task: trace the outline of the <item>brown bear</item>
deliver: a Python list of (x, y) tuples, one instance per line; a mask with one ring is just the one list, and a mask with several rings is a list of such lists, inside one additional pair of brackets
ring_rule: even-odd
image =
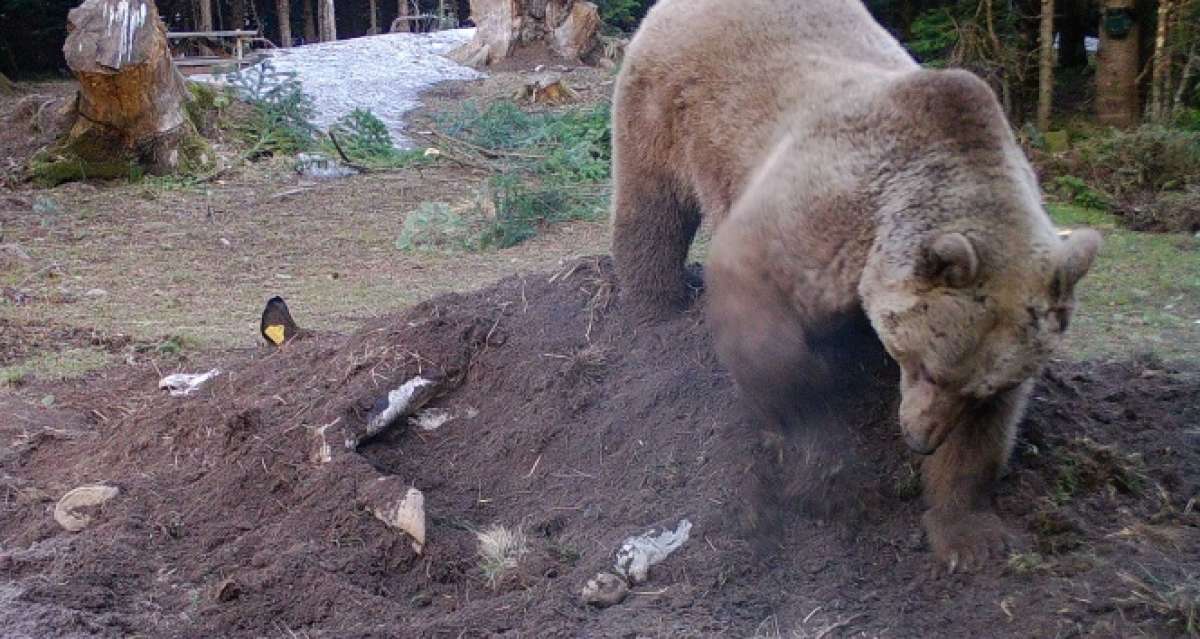
[(1033, 379), (1068, 326), (1076, 284), (1089, 268), (1101, 242), (1095, 231), (1079, 230), (1062, 239), (1042, 209), (1038, 184), (990, 87), (967, 71), (922, 69), (856, 0), (662, 0), (652, 9), (628, 49), (615, 94), (613, 251), (624, 300), (642, 312), (657, 316), (688, 302), (683, 263), (703, 213), (715, 226), (706, 273), (709, 322), (719, 356), (750, 403), (774, 426), (795, 426), (797, 398), (819, 387), (828, 369), (811, 347), (827, 328), (863, 312), (901, 371), (900, 423), (906, 444), (921, 455), (927, 511), (923, 520), (934, 554), (951, 567), (977, 564), (1004, 547), (1008, 534), (991, 508), (990, 487), (1008, 458)]

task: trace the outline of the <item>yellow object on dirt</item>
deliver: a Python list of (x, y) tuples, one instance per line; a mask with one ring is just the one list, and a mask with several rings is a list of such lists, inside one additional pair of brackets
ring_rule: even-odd
[(263, 330), (263, 334), (272, 342), (277, 345), (284, 343), (285, 331), (284, 326), (276, 324), (277, 325), (270, 325)]
[(281, 297), (275, 296), (268, 301), (262, 315), (260, 326), (260, 331), (265, 340), (275, 346), (281, 346), (295, 338), (302, 332), (291, 317), (289, 309)]

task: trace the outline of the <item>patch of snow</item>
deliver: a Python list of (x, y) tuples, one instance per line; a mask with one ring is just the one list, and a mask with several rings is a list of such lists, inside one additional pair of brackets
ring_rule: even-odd
[[(314, 124), (325, 129), (357, 108), (368, 109), (386, 125), (397, 148), (411, 148), (412, 144), (403, 134), (406, 114), (418, 106), (420, 93), (437, 83), (449, 80), (468, 80), (483, 77), (479, 72), (455, 62), (443, 55), (472, 40), (474, 29), (457, 29), (430, 33), (399, 33), (378, 35), (274, 50), (268, 58), (278, 72), (293, 72), (307, 94), (314, 100), (316, 111)], [(196, 75), (190, 79), (206, 82), (221, 83), (220, 77)]]

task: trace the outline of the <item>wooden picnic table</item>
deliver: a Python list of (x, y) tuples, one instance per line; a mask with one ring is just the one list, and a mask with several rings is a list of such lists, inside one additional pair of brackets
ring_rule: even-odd
[(235, 58), (242, 61), (244, 54), (244, 44), (258, 37), (258, 32), (250, 30), (218, 30), (214, 31), (168, 32), (167, 36), (168, 40), (179, 40), (204, 38), (221, 40), (226, 39), (232, 39), (235, 44)]
[(251, 64), (258, 61), (260, 57), (256, 55), (247, 57), (247, 44), (256, 40), (262, 40), (257, 30), (216, 30), (208, 31), (167, 32), (168, 41), (179, 41), (193, 39), (232, 40), (234, 44), (234, 55), (233, 59), (217, 56), (181, 56), (173, 58), (174, 63), (181, 68), (198, 70), (214, 68), (222, 64), (233, 63), (240, 67), (245, 64)]

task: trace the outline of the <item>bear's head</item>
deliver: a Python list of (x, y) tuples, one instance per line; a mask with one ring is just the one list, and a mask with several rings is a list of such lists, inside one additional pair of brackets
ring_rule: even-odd
[(920, 69), (892, 79), (883, 90), (872, 126), (884, 143), (879, 154), (880, 186), (876, 200), (879, 228), (859, 285), (859, 297), (880, 339), (902, 370), (900, 420), (908, 446), (919, 453), (932, 453), (969, 412), (1014, 389), (1039, 372), (1068, 327), (1073, 309), (1075, 284), (1087, 273), (1100, 246), (1100, 235), (1086, 228), (1060, 238), (1042, 207), (1036, 176), (1016, 142), (998, 100), (986, 83), (967, 71)]
[(927, 454), (933, 452), (970, 410), (1016, 387), (1038, 373), (1066, 331), (1073, 311), (1075, 285), (1090, 267), (1100, 245), (1100, 235), (1085, 228), (1060, 239), (1052, 235), (1040, 241), (1018, 239), (1016, 233), (987, 234), (955, 231), (935, 232), (922, 242), (900, 277), (874, 276), (864, 283), (864, 306), (887, 351), (902, 368), (900, 419), (907, 445), (916, 452)]

